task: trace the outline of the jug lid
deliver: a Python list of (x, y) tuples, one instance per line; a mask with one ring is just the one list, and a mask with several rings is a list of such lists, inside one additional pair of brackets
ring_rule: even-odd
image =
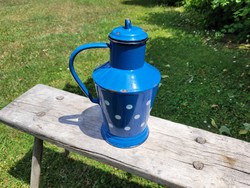
[(121, 43), (129, 44), (133, 43), (144, 42), (148, 39), (148, 35), (147, 34), (142, 28), (134, 26), (132, 26), (131, 20), (128, 18), (126, 18), (125, 21), (125, 26), (121, 26), (114, 29), (113, 29), (109, 35), (109, 39), (114, 42)]

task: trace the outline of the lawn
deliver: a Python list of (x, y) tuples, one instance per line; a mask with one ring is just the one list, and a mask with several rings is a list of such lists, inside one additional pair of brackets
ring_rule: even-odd
[[(137, 0), (52, 0), (32, 0), (8, 0), (0, 2), (0, 110), (18, 96), (36, 84), (40, 83), (83, 95), (71, 76), (68, 67), (68, 59), (72, 51), (81, 44), (101, 41), (108, 42), (108, 35), (113, 28), (122, 25), (125, 18), (129, 17), (134, 25), (142, 27), (149, 35), (147, 46), (146, 61), (158, 68), (162, 75), (162, 82), (151, 115), (233, 137), (250, 142), (250, 94), (250, 51), (247, 45), (233, 44), (229, 42), (219, 42), (214, 40), (213, 31), (205, 31), (200, 27), (199, 18), (184, 11), (183, 7), (168, 7), (155, 4), (153, 0), (149, 1)], [(66, 158), (61, 154), (62, 149), (45, 142), (45, 149), (42, 168), (41, 187), (161, 187), (156, 184), (125, 172), (80, 156), (76, 154), (70, 154), (70, 158)], [(30, 163), (33, 139), (32, 137), (7, 127), (0, 123), (0, 187), (29, 187)], [(92, 94), (95, 90), (91, 78), (91, 73), (95, 67), (109, 60), (109, 51), (104, 49), (97, 49), (78, 55), (75, 63), (77, 72), (91, 89)]]

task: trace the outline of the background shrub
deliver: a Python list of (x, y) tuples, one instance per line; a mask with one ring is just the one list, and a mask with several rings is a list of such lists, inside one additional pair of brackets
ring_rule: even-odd
[(211, 28), (219, 30), (222, 34), (236, 34), (239, 41), (249, 42), (250, 34), (250, 0), (193, 0), (184, 0), (184, 4), (186, 8), (190, 10), (194, 10), (198, 12), (204, 16), (204, 26), (211, 29)]

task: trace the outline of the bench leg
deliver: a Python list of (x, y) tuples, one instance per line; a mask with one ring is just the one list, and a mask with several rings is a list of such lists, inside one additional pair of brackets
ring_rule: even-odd
[(68, 157), (69, 153), (69, 150), (65, 149), (63, 155), (66, 157)]
[(39, 188), (40, 176), (41, 168), (41, 164), (43, 148), (43, 140), (40, 139), (35, 137), (34, 140), (33, 152), (32, 157), (31, 175), (30, 183), (30, 187), (33, 188)]

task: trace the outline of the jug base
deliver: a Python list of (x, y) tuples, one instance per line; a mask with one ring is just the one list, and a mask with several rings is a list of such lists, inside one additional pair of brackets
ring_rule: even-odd
[(148, 125), (140, 134), (139, 134), (135, 136), (129, 137), (120, 137), (113, 135), (109, 132), (108, 131), (105, 125), (102, 125), (101, 132), (103, 139), (108, 143), (113, 146), (120, 148), (132, 148), (138, 146), (144, 142), (145, 142), (148, 137), (149, 133)]

